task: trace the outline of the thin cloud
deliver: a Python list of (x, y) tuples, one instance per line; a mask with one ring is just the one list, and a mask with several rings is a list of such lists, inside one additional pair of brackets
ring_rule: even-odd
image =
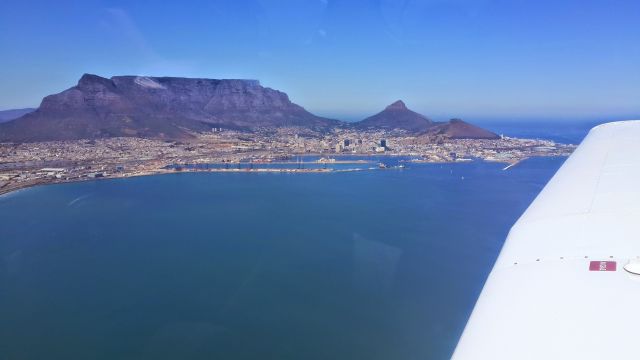
[(190, 76), (196, 73), (195, 68), (195, 62), (192, 60), (183, 60), (171, 59), (161, 55), (153, 46), (140, 28), (131, 14), (121, 8), (109, 8), (105, 9), (106, 15), (101, 24), (106, 30), (111, 32), (117, 36), (119, 40), (128, 45), (133, 49), (134, 54), (127, 54), (130, 56), (136, 56), (141, 63), (133, 70), (138, 74), (152, 75), (181, 76)]

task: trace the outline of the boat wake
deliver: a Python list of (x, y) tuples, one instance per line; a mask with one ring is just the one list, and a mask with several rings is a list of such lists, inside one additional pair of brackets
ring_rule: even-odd
[(91, 194), (85, 194), (87, 195), (83, 195), (74, 199), (67, 204), (70, 207), (82, 200), (87, 198), (91, 196)]

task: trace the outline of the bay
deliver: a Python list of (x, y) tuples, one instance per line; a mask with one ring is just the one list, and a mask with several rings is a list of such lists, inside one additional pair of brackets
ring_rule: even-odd
[(245, 359), (266, 358), (289, 359), (447, 359), (451, 354), (508, 230), (565, 159), (561, 158), (532, 158), (504, 172), (504, 165), (479, 161), (459, 164), (411, 164), (409, 168), (342, 173), (302, 174), (187, 173), (35, 187), (0, 197), (0, 358), (184, 359)]

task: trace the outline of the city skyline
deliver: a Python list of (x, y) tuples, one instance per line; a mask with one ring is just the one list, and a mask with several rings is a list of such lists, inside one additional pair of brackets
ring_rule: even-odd
[(4, 28), (0, 35), (4, 55), (0, 60), (4, 82), (0, 89), (0, 109), (37, 106), (43, 97), (71, 87), (85, 71), (103, 76), (132, 75), (259, 79), (263, 85), (287, 92), (293, 100), (315, 114), (345, 120), (356, 120), (377, 112), (395, 100), (402, 99), (418, 111), (436, 119), (452, 117), (491, 118), (592, 118), (640, 115), (640, 71), (639, 26), (640, 6), (637, 2), (572, 1), (506, 2), (494, 1), (229, 1), (158, 4), (154, 3), (92, 0), (84, 2), (4, 2), (0, 7), (0, 20)]

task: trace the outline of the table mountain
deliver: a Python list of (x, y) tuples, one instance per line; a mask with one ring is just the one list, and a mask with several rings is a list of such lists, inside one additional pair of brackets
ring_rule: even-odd
[(255, 80), (226, 80), (167, 77), (116, 76), (109, 79), (85, 73), (77, 85), (60, 93), (45, 97), (37, 110), (12, 121), (0, 125), (0, 141), (34, 141), (84, 139), (123, 136), (133, 136), (151, 138), (182, 139), (191, 137), (193, 132), (206, 131), (214, 127), (245, 129), (264, 127), (300, 126), (322, 131), (336, 125), (338, 121), (315, 116), (300, 106), (291, 102), (285, 93), (262, 86)]

